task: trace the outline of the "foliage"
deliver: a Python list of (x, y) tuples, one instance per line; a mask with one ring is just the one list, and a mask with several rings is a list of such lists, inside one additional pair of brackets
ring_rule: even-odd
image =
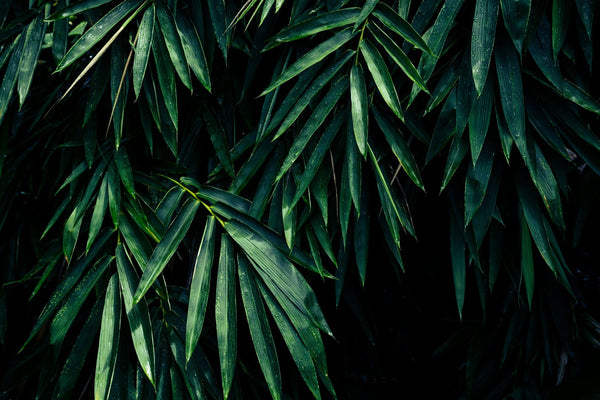
[[(600, 345), (600, 325), (595, 319), (595, 292), (588, 282), (598, 257), (594, 228), (600, 171), (599, 102), (592, 78), (598, 74), (593, 40), (594, 0), (488, 0), (358, 1), (338, 0), (215, 0), (204, 2), (181, 0), (11, 0), (0, 3), (0, 252), (3, 262), (0, 293), (0, 341), (3, 347), (2, 398), (251, 398), (373, 398), (388, 378), (409, 395), (413, 387), (402, 377), (416, 357), (427, 365), (417, 380), (437, 384), (445, 396), (484, 398), (544, 396), (566, 378), (576, 377), (592, 347)], [(378, 357), (403, 366), (367, 368)], [(435, 365), (446, 366), (447, 379), (429, 376)], [(361, 375), (374, 379), (376, 385), (354, 383)], [(26, 313), (27, 324), (15, 322)]]

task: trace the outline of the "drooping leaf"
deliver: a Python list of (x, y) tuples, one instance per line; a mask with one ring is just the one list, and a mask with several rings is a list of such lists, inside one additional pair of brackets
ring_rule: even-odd
[(194, 265), (194, 267), (190, 290), (190, 297), (186, 325), (186, 361), (190, 360), (197, 342), (201, 334), (207, 305), (210, 286), (210, 279), (214, 255), (215, 237), (215, 218), (211, 215), (207, 220), (202, 239)]
[(107, 399), (109, 394), (112, 380), (114, 375), (119, 345), (120, 335), (121, 309), (121, 296), (119, 290), (119, 281), (116, 272), (109, 281), (106, 291), (102, 316), (102, 323), (100, 333), (94, 381), (94, 395), (95, 399)]
[(321, 61), (330, 54), (337, 50), (355, 36), (356, 33), (354, 33), (349, 29), (345, 29), (335, 35), (317, 46), (305, 54), (289, 67), (270, 84), (261, 94), (261, 96), (266, 94), (299, 74), (310, 67)]
[(472, 72), (474, 83), (478, 94), (480, 95), (484, 89), (486, 82), (495, 40), (499, 8), (499, 0), (477, 0), (474, 14), (471, 41), (471, 56), (470, 54)]
[(164, 236), (154, 250), (133, 297), (133, 304), (137, 304), (157, 278), (170, 260), (192, 223), (200, 203), (196, 200), (190, 198), (186, 203), (178, 215), (168, 228)]
[[(295, 41), (321, 32), (330, 30), (354, 23), (361, 10), (358, 8), (351, 7), (337, 10), (322, 14), (315, 17), (304, 20), (297, 24), (285, 28), (275, 35), (272, 39), (275, 43)], [(266, 47), (266, 49), (272, 48), (275, 44)]]
[(211, 91), (211, 84), (209, 70), (202, 43), (199, 37), (196, 29), (182, 13), (177, 13), (176, 18), (177, 27), (187, 62), (194, 73), (206, 90)]
[(388, 69), (381, 55), (375, 47), (366, 39), (360, 43), (361, 54), (362, 54), (367, 64), (367, 66), (374, 80), (378, 90), (386, 103), (395, 114), (402, 120), (403, 118), (403, 114), (397, 92)]
[(355, 139), (359, 150), (364, 157), (366, 157), (366, 149), (368, 130), (368, 101), (365, 81), (363, 71), (360, 64), (354, 64), (350, 72), (350, 96), (352, 123)]
[(377, 18), (388, 28), (403, 37), (408, 42), (412, 44), (419, 49), (423, 51), (431, 54), (432, 51), (426, 42), (412, 25), (385, 3), (379, 2), (373, 14)]
[(83, 12), (100, 6), (110, 2), (112, 0), (84, 0), (76, 3), (72, 5), (62, 7), (46, 18), (47, 21), (56, 21), (74, 15), (83, 13)]
[(227, 398), (232, 385), (237, 357), (237, 323), (236, 300), (236, 265), (234, 257), (233, 246), (230, 239), (226, 234), (221, 234), (221, 246), (217, 278), (215, 308), (215, 319), (221, 371), (221, 379), (223, 391), (223, 397)]
[(41, 49), (46, 29), (46, 24), (43, 20), (41, 12), (36, 19), (31, 22), (27, 30), (27, 35), (23, 50), (19, 69), (18, 84), (19, 103), (22, 106), (29, 91), (33, 77), (34, 72), (38, 63), (38, 59)]
[(135, 302), (133, 294), (135, 289), (138, 284), (138, 277), (126, 254), (122, 244), (118, 243), (116, 251), (116, 258), (119, 281), (134, 347), (139, 362), (146, 376), (150, 381), (154, 387), (156, 387), (155, 350), (150, 318), (147, 304), (145, 299)]
[(366, 20), (374, 9), (378, 2), (377, 0), (366, 0), (365, 3), (361, 9), (360, 13), (356, 19), (353, 29), (357, 30), (360, 25)]
[(527, 33), (528, 25), (530, 21), (532, 5), (532, 0), (500, 0), (500, 1), (504, 23), (516, 48), (521, 54), (524, 46)]
[(156, 9), (156, 16), (159, 23), (161, 32), (172, 63), (179, 77), (185, 86), (192, 90), (192, 85), (185, 54), (175, 21), (172, 13), (163, 2), (158, 2)]
[(154, 36), (155, 22), (155, 6), (151, 5), (145, 11), (139, 26), (137, 34), (137, 39), (132, 69), (132, 78), (135, 97), (137, 99), (138, 98), (145, 75), (152, 46), (152, 41)]
[(493, 107), (494, 91), (491, 83), (487, 83), (481, 92), (479, 97), (475, 102), (471, 110), (469, 118), (469, 137), (471, 153), (471, 159), (474, 166), (476, 165), (485, 141), (489, 127)]
[(274, 400), (280, 399), (282, 394), (281, 381), (281, 374), (277, 355), (263, 302), (260, 297), (260, 293), (254, 278), (251, 274), (250, 267), (247, 260), (242, 256), (238, 256), (238, 273), (243, 303), (252, 339), (257, 357), (268, 386), (270, 393)]
[(525, 285), (529, 309), (531, 312), (532, 306), (535, 279), (534, 278), (534, 267), (530, 232), (524, 219), (522, 219), (521, 224), (521, 272)]
[[(141, 6), (144, 0), (125, 0), (106, 14), (85, 32), (73, 46), (69, 50), (57, 67), (57, 72), (64, 69), (79, 59), (97, 43), (105, 37), (109, 31), (133, 11), (136, 10), (134, 15), (141, 11)], [(124, 25), (126, 25), (133, 19), (130, 17), (125, 21)]]
[(455, 292), (456, 302), (460, 319), (462, 319), (462, 313), (464, 304), (466, 283), (465, 243), (460, 225), (452, 215), (450, 218), (450, 241), (451, 259)]

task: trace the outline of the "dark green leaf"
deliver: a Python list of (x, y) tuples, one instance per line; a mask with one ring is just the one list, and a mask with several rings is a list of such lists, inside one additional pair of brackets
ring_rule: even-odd
[(378, 2), (377, 0), (366, 0), (365, 3), (361, 9), (360, 13), (356, 19), (353, 29), (357, 30), (360, 25), (369, 17), (371, 13), (374, 9)]
[[(330, 30), (354, 23), (361, 10), (353, 7), (333, 11), (319, 15), (315, 17), (307, 19), (297, 24), (285, 28), (275, 35), (272, 40), (277, 43), (282, 42), (289, 42), (298, 40), (321, 32)], [(275, 44), (267, 47), (267, 49), (274, 47)]]
[(486, 82), (495, 40), (499, 6), (499, 0), (477, 0), (475, 8), (472, 31), (471, 42), (471, 52), (470, 56), (473, 80), (478, 94), (481, 94), (484, 89)]
[(192, 85), (188, 67), (184, 51), (173, 15), (162, 2), (157, 2), (156, 16), (159, 23), (166, 47), (172, 63), (178, 75), (185, 86), (192, 90)]
[(531, 237), (526, 223), (524, 219), (522, 219), (521, 226), (521, 272), (525, 285), (529, 309), (531, 312), (533, 297), (535, 279), (534, 278), (534, 268), (531, 241)]
[(186, 325), (186, 361), (189, 361), (202, 331), (210, 287), (210, 279), (213, 261), (215, 244), (215, 217), (209, 216), (207, 220), (198, 253), (196, 257), (190, 289), (190, 297)]
[(49, 21), (54, 21), (68, 17), (74, 15), (83, 13), (85, 11), (98, 7), (107, 3), (111, 2), (111, 0), (82, 0), (70, 6), (63, 7), (58, 10), (49, 16), (46, 20)]
[(94, 381), (94, 395), (95, 399), (107, 399), (109, 394), (115, 368), (119, 345), (121, 314), (121, 296), (119, 290), (119, 281), (116, 272), (110, 279), (106, 290), (98, 348)]
[(46, 29), (46, 24), (43, 20), (41, 12), (36, 19), (30, 23), (27, 29), (27, 36), (25, 41), (19, 69), (18, 84), (19, 104), (23, 105), (30, 88), (34, 72), (38, 63), (38, 59), (41, 49)]
[(372, 14), (377, 18), (388, 28), (403, 37), (405, 40), (421, 50), (431, 54), (432, 52), (428, 45), (418, 32), (401, 16), (386, 4), (379, 2), (378, 6)]
[(133, 304), (137, 304), (157, 278), (165, 267), (177, 249), (184, 236), (185, 236), (194, 218), (200, 203), (196, 200), (190, 198), (186, 203), (174, 221), (172, 222), (164, 236), (154, 250), (133, 297)]
[(190, 23), (188, 19), (184, 17), (182, 13), (177, 13), (176, 18), (177, 27), (180, 37), (184, 52), (188, 63), (190, 67), (203, 86), (210, 92), (211, 90), (211, 85), (208, 65), (206, 60), (203, 46), (195, 27)]
[(155, 8), (153, 4), (145, 10), (137, 34), (137, 39), (132, 69), (132, 78), (135, 97), (138, 98), (147, 67), (154, 34), (155, 18)]
[(530, 22), (532, 4), (532, 0), (500, 0), (504, 23), (517, 50), (521, 54), (525, 42), (528, 26)]
[(352, 123), (356, 144), (363, 157), (366, 157), (366, 148), (368, 137), (368, 101), (365, 81), (363, 71), (360, 64), (354, 64), (350, 72), (350, 96)]

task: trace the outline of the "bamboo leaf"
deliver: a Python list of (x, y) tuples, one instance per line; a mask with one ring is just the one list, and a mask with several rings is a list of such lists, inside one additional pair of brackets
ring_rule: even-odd
[(425, 41), (418, 33), (412, 25), (385, 3), (379, 2), (373, 14), (378, 19), (388, 28), (403, 37), (408, 42), (412, 44), (419, 49), (429, 54), (433, 54), (427, 43)]
[(196, 29), (182, 13), (177, 13), (176, 18), (177, 27), (187, 62), (194, 73), (206, 90), (211, 92), (211, 86), (209, 70), (203, 46)]
[(532, 4), (532, 0), (500, 0), (504, 23), (515, 46), (519, 53), (522, 52), (527, 33), (528, 25), (530, 21)]
[(151, 5), (145, 11), (138, 29), (136, 46), (132, 69), (132, 78), (135, 97), (137, 99), (139, 95), (146, 71), (153, 39), (155, 26), (155, 6)]
[(367, 64), (367, 66), (374, 80), (378, 90), (386, 103), (395, 114), (402, 120), (403, 118), (403, 114), (397, 92), (388, 69), (382, 57), (376, 48), (366, 39), (361, 42), (360, 47), (361, 52)]
[(289, 249), (293, 249), (294, 245), (297, 227), (296, 226), (296, 210), (292, 204), (292, 198), (296, 190), (296, 186), (293, 177), (288, 177), (283, 185), (282, 205), (281, 208), (283, 228), (284, 236)]
[(209, 135), (219, 161), (222, 163), (225, 170), (231, 177), (235, 177), (235, 173), (231, 157), (229, 145), (227, 143), (226, 133), (217, 121), (214, 115), (210, 112), (204, 112), (204, 118)]
[(297, 178), (297, 187), (290, 206), (294, 207), (313, 181), (327, 153), (330, 149), (333, 142), (344, 120), (344, 115), (340, 112), (334, 116), (333, 120), (325, 130), (317, 145), (311, 155), (302, 174)]
[(267, 46), (265, 50), (272, 48), (278, 43), (295, 41), (321, 32), (328, 31), (354, 23), (362, 9), (350, 7), (324, 13), (315, 17), (304, 20), (297, 24), (287, 27), (282, 30), (272, 38), (273, 44)]
[(94, 381), (94, 395), (95, 399), (107, 399), (110, 391), (111, 384), (115, 370), (119, 345), (121, 312), (121, 299), (117, 274), (115, 272), (109, 281), (106, 291), (102, 316), (102, 323), (100, 333)]
[(191, 199), (186, 202), (178, 215), (169, 227), (164, 236), (154, 250), (146, 268), (144, 271), (133, 297), (133, 304), (137, 304), (141, 299), (157, 278), (165, 267), (177, 249), (184, 236), (185, 236), (194, 218), (200, 203), (193, 199)]
[(135, 200), (136, 197), (136, 191), (134, 185), (133, 173), (132, 169), (127, 152), (124, 147), (121, 146), (115, 153), (115, 164), (123, 185), (130, 194)]
[(208, 2), (208, 8), (212, 23), (215, 38), (216, 38), (218, 45), (222, 52), (226, 64), (228, 57), (227, 58), (230, 36), (226, 29), (227, 24), (226, 21), (226, 13), (225, 0), (217, 0)]
[(152, 43), (152, 51), (156, 67), (156, 72), (161, 93), (166, 109), (174, 127), (177, 129), (178, 125), (178, 109), (175, 73), (173, 65), (168, 57), (166, 57), (168, 50), (163, 40), (161, 41), (155, 28)]
[(552, 9), (552, 48), (554, 60), (556, 62), (558, 55), (565, 40), (571, 18), (571, 10), (572, 2), (568, 2), (560, 0), (553, 0)]
[(62, 342), (67, 332), (70, 328), (82, 305), (94, 288), (96, 284), (112, 261), (111, 257), (105, 257), (94, 264), (94, 265), (69, 294), (65, 301), (56, 314), (50, 325), (50, 344), (57, 344)]
[(360, 14), (359, 14), (353, 27), (353, 30), (357, 30), (360, 25), (366, 20), (374, 9), (378, 2), (377, 0), (366, 0), (365, 3), (361, 9)]
[[(69, 50), (57, 67), (56, 72), (61, 71), (79, 59), (97, 43), (117, 24), (133, 11), (137, 9), (134, 15), (141, 11), (141, 6), (144, 0), (125, 0), (106, 14), (85, 32), (73, 46)], [(129, 17), (125, 22), (125, 26), (133, 19)]]
[(159, 23), (166, 47), (172, 63), (178, 75), (185, 86), (192, 90), (192, 85), (185, 54), (177, 29), (173, 15), (167, 8), (163, 2), (157, 2), (156, 16)]
[(88, 252), (92, 245), (102, 225), (107, 207), (108, 207), (108, 178), (107, 174), (105, 174), (102, 182), (99, 189), (90, 223), (88, 238), (86, 246), (86, 252)]
[(0, 124), (2, 121), (8, 108), (9, 103), (11, 99), (14, 87), (17, 80), (23, 52), (23, 48), (25, 43), (26, 33), (23, 31), (13, 43), (16, 43), (7, 66), (4, 72), (4, 76), (0, 85)]
[(111, 2), (111, 0), (83, 0), (69, 6), (63, 7), (59, 9), (48, 17), (45, 21), (56, 21), (73, 15), (80, 14), (86, 11), (100, 6)]
[(223, 398), (227, 399), (232, 385), (235, 367), (237, 359), (237, 323), (236, 300), (236, 267), (233, 246), (230, 239), (226, 234), (221, 234), (221, 246), (217, 278), (215, 309), (215, 317), (219, 355), (221, 370), (221, 379), (223, 391)]
[(189, 302), (186, 326), (186, 361), (190, 360), (201, 333), (204, 320), (210, 287), (210, 279), (214, 254), (215, 240), (215, 218), (211, 216), (207, 219), (203, 235), (194, 266), (193, 274), (190, 289), (190, 298)]
[(333, 87), (330, 91), (321, 101), (309, 119), (308, 123), (304, 125), (303, 130), (299, 133), (291, 147), (288, 155), (285, 159), (276, 177), (276, 181), (280, 180), (298, 158), (313, 135), (331, 112), (344, 92), (345, 92), (348, 86), (348, 80), (344, 78), (335, 83)]
[(373, 111), (375, 118), (384, 136), (392, 151), (411, 180), (421, 189), (425, 191), (420, 172), (413, 155), (402, 135), (393, 123), (387, 119), (376, 107)]
[(450, 242), (451, 258), (456, 301), (457, 306), (460, 319), (462, 320), (462, 313), (464, 304), (466, 284), (465, 243), (460, 225), (452, 215), (450, 218)]
[(472, 31), (471, 42), (471, 52), (470, 57), (471, 61), (472, 75), (477, 93), (480, 95), (484, 89), (487, 77), (494, 45), (499, 8), (499, 0), (477, 0), (475, 8)]
[(521, 272), (525, 285), (529, 309), (531, 312), (533, 297), (535, 278), (534, 280), (534, 269), (531, 238), (527, 225), (523, 217), (522, 219), (521, 224)]
[(146, 302), (142, 300), (134, 303), (133, 298), (134, 291), (138, 283), (138, 278), (136, 273), (128, 259), (122, 244), (118, 243), (116, 250), (116, 257), (119, 282), (131, 333), (134, 347), (139, 362), (145, 374), (155, 388), (156, 387), (155, 378), (156, 374), (155, 367), (154, 341), (152, 332), (150, 316)]
[(469, 134), (471, 153), (471, 159), (474, 167), (477, 163), (486, 138), (491, 118), (494, 96), (493, 88), (491, 83), (487, 83), (483, 89), (479, 97), (475, 102), (471, 110), (469, 118)]
[(496, 66), (502, 108), (509, 131), (526, 164), (530, 166), (531, 160), (527, 145), (526, 130), (526, 122), (524, 101), (522, 81), (518, 56), (513, 46), (507, 41), (499, 43), (495, 54)]
[(350, 29), (345, 29), (335, 35), (329, 39), (321, 43), (298, 59), (296, 62), (289, 67), (280, 75), (262, 92), (260, 96), (265, 95), (310, 67), (321, 61), (330, 54), (337, 50), (356, 35)]
[(406, 54), (402, 50), (378, 25), (374, 25), (376, 29), (372, 29), (369, 25), (369, 30), (396, 64), (400, 67), (407, 77), (422, 89), (425, 93), (429, 94), (429, 91), (426, 86), (425, 82)]
[(363, 157), (366, 157), (366, 149), (368, 130), (368, 101), (363, 71), (360, 64), (354, 64), (350, 72), (350, 97), (352, 122), (355, 140), (359, 150)]
[(19, 70), (18, 83), (17, 87), (19, 96), (19, 103), (22, 106), (29, 91), (35, 69), (38, 63), (38, 59), (41, 49), (46, 29), (46, 24), (43, 20), (41, 12), (36, 19), (29, 24), (27, 31), (27, 35), (22, 54)]

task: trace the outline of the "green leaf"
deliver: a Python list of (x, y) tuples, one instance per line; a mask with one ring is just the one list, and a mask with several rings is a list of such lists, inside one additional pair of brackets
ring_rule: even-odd
[(517, 53), (510, 42), (504, 41), (499, 44), (495, 53), (496, 67), (502, 107), (509, 131), (526, 164), (530, 166), (531, 160), (527, 145), (526, 130), (526, 122), (521, 70)]
[(469, 145), (466, 138), (466, 135), (459, 136), (455, 136), (450, 147), (448, 156), (444, 170), (444, 174), (442, 179), (442, 183), (440, 189), (440, 193), (445, 189), (452, 178), (456, 171), (460, 166), (469, 149)]
[(272, 280), (301, 311), (316, 325), (325, 332), (331, 335), (331, 331), (326, 322), (319, 305), (316, 297), (309, 284), (283, 253), (270, 242), (234, 219), (225, 222), (225, 228), (234, 241), (240, 245), (249, 258), (258, 266), (258, 272)]
[(154, 34), (155, 18), (155, 6), (151, 5), (145, 11), (139, 26), (137, 34), (137, 39), (134, 56), (132, 70), (132, 78), (135, 97), (137, 99), (139, 95), (146, 71), (150, 54)]
[(368, 101), (365, 81), (362, 67), (358, 64), (354, 64), (350, 72), (350, 97), (352, 124), (356, 143), (361, 154), (366, 158), (366, 148), (368, 136)]
[(26, 33), (22, 32), (14, 42), (16, 44), (4, 73), (4, 76), (0, 85), (0, 123), (2, 122), (7, 110), (19, 72), (24, 45), (25, 43)]
[(186, 202), (178, 215), (169, 227), (164, 236), (154, 250), (133, 297), (133, 304), (137, 304), (154, 282), (166, 266), (186, 234), (194, 218), (200, 204), (197, 200), (191, 199)]
[(302, 174), (297, 179), (297, 187), (295, 193), (291, 202), (290, 207), (294, 207), (313, 181), (328, 151), (329, 151), (339, 129), (344, 121), (344, 114), (341, 112), (337, 112), (330, 124), (325, 130), (310, 157)]
[(281, 381), (281, 374), (277, 354), (268, 321), (255, 279), (251, 274), (248, 262), (243, 256), (238, 256), (238, 271), (240, 286), (244, 308), (256, 354), (270, 392), (273, 399), (279, 400), (282, 394)]
[(504, 23), (515, 46), (519, 53), (522, 52), (526, 37), (531, 14), (532, 0), (500, 0)]
[(122, 133), (125, 114), (125, 107), (127, 100), (129, 80), (124, 79), (127, 69), (127, 62), (125, 56), (125, 49), (123, 44), (119, 40), (111, 46), (111, 64), (110, 69), (111, 77), (110, 82), (112, 110), (111, 116), (113, 124), (115, 139), (115, 149), (119, 149)]
[(215, 218), (210, 215), (207, 219), (202, 239), (194, 265), (193, 274), (190, 289), (190, 297), (188, 309), (186, 328), (186, 361), (190, 360), (201, 333), (204, 320), (210, 287), (210, 279), (214, 255), (215, 239)]
[(374, 80), (378, 90), (386, 103), (395, 114), (402, 120), (403, 118), (403, 114), (397, 92), (388, 69), (381, 55), (375, 47), (365, 38), (360, 45), (361, 54), (362, 54), (367, 64), (367, 66)]
[[(366, 194), (366, 185), (363, 185), (361, 192), (361, 208), (358, 212), (358, 216), (355, 223), (353, 235), (354, 241), (354, 249), (357, 266), (362, 286), (364, 287), (365, 283), (368, 264), (369, 242), (369, 222), (370, 218), (368, 210), (368, 197)], [(371, 148), (369, 146), (369, 154), (374, 159)]]
[(126, 189), (131, 195), (135, 199), (136, 197), (136, 191), (134, 185), (133, 173), (132, 169), (127, 152), (122, 145), (115, 153), (115, 164), (123, 185)]
[(118, 243), (116, 250), (116, 257), (119, 282), (129, 324), (135, 351), (139, 362), (144, 372), (154, 387), (156, 387), (155, 380), (156, 373), (155, 368), (154, 341), (152, 332), (151, 323), (148, 307), (145, 300), (134, 301), (133, 293), (138, 283), (138, 277), (126, 254), (122, 244)]
[(494, 162), (494, 147), (488, 144), (484, 149), (476, 164), (470, 163), (468, 169), (467, 176), (465, 180), (464, 205), (465, 209), (464, 214), (464, 226), (466, 227), (471, 221), (476, 212), (480, 207), (484, 200), (484, 198), (488, 192), (488, 186)]
[(115, 372), (116, 362), (118, 352), (120, 335), (121, 309), (121, 296), (119, 290), (119, 281), (116, 272), (110, 279), (106, 290), (98, 348), (95, 373), (94, 382), (94, 395), (95, 399), (108, 399), (112, 380)]
[(378, 25), (373, 25), (377, 28), (373, 30), (369, 24), (369, 30), (391, 58), (402, 70), (408, 78), (421, 88), (425, 93), (429, 94), (429, 91), (426, 86), (425, 82), (406, 54), (402, 50)]
[[(168, 330), (170, 347), (175, 361), (183, 378), (189, 395), (196, 399), (204, 399), (207, 397), (204, 393), (202, 377), (202, 370), (197, 364), (195, 356), (186, 365), (185, 354), (185, 345), (183, 341), (180, 337), (175, 328), (169, 327)], [(171, 379), (174, 384), (175, 385), (179, 384), (179, 379), (174, 379), (174, 374), (171, 370)], [(175, 386), (173, 386), (174, 392), (181, 391), (181, 389), (175, 390)], [(200, 351), (200, 347), (198, 345), (196, 352)]]
[(385, 3), (379, 2), (373, 14), (378, 19), (389, 29), (400, 35), (408, 42), (412, 44), (417, 48), (429, 54), (433, 54), (428, 45), (418, 32), (414, 29), (412, 25)]
[(284, 236), (289, 249), (293, 249), (294, 245), (297, 228), (296, 225), (297, 218), (296, 217), (296, 210), (292, 203), (294, 193), (296, 190), (296, 186), (292, 176), (288, 176), (286, 180), (282, 184), (283, 191), (281, 208), (283, 228)]
[(295, 41), (321, 32), (328, 31), (354, 23), (356, 19), (361, 11), (359, 8), (350, 7), (324, 13), (315, 17), (304, 20), (297, 24), (287, 27), (282, 30), (272, 38), (273, 44), (267, 46), (265, 50), (272, 48), (278, 43)]
[(79, 334), (72, 347), (68, 357), (65, 361), (57, 381), (54, 394), (55, 398), (61, 398), (60, 396), (69, 396), (75, 387), (88, 356), (90, 350), (98, 333), (102, 319), (102, 309), (104, 298), (100, 296), (88, 316)]
[(105, 174), (102, 182), (99, 189), (90, 223), (88, 237), (86, 247), (86, 252), (88, 252), (92, 245), (102, 225), (107, 207), (108, 207), (108, 176), (109, 175)]
[(219, 160), (222, 164), (225, 170), (231, 177), (235, 177), (235, 173), (229, 147), (227, 140), (226, 133), (216, 119), (212, 112), (204, 112), (204, 118), (209, 135), (217, 156)]
[(230, 34), (226, 28), (227, 24), (226, 19), (225, 0), (217, 0), (208, 2), (208, 8), (212, 23), (215, 38), (216, 38), (218, 45), (222, 52), (226, 65), (227, 63), (227, 56), (230, 38)]
[(280, 75), (262, 92), (260, 96), (263, 96), (299, 74), (310, 67), (321, 61), (326, 57), (341, 47), (356, 35), (356, 32), (353, 32), (349, 29), (345, 29), (322, 43), (318, 45), (298, 59), (296, 62), (289, 67)]
[(586, 32), (589, 38), (593, 37), (592, 36), (592, 30), (594, 15), (594, 8), (596, 4), (593, 0), (576, 0), (575, 3), (577, 7), (580, 17)]
[[(68, 31), (69, 31), (68, 19), (61, 19), (53, 23), (52, 42), (52, 52), (55, 63), (58, 63), (64, 56), (66, 52), (67, 48)], [(59, 0), (57, 6), (62, 8), (68, 4), (66, 0)]]
[(376, 120), (390, 148), (411, 180), (421, 189), (425, 191), (420, 172), (413, 155), (408, 146), (408, 144), (401, 133), (395, 125), (380, 112), (377, 108), (373, 108), (373, 112)]
[(470, 56), (471, 62), (472, 74), (476, 90), (479, 95), (482, 93), (486, 82), (495, 40), (499, 8), (499, 0), (477, 0), (475, 8), (472, 31), (471, 42), (471, 51)]
[(18, 82), (17, 89), (18, 87), (19, 101), (20, 105), (22, 106), (29, 91), (35, 69), (38, 63), (38, 59), (41, 49), (46, 29), (46, 24), (43, 20), (41, 12), (36, 19), (30, 23), (27, 29), (27, 35), (23, 50), (19, 69)]
[(353, 27), (353, 30), (357, 30), (360, 25), (366, 20), (374, 9), (378, 2), (377, 0), (366, 0), (365, 3), (361, 9), (360, 14), (359, 14)]
[(357, 211), (361, 211), (360, 203), (362, 179), (362, 161), (360, 158), (360, 153), (352, 130), (348, 125), (346, 136), (346, 155), (344, 162), (342, 173), (344, 176), (342, 185), (343, 187), (346, 182), (349, 187), (341, 189), (345, 191), (348, 188), (354, 206)]
[[(308, 74), (310, 70), (301, 75), (298, 82), (290, 92), (288, 96), (282, 103), (280, 109), (273, 118), (268, 131), (275, 128), (276, 122), (279, 123), (283, 119), (280, 127), (273, 138), (276, 139), (290, 128), (302, 112), (310, 103), (321, 90), (337, 73), (343, 66), (355, 53), (351, 51), (347, 51), (342, 58), (333, 65), (325, 68), (324, 72), (316, 78), (297, 101), (294, 97), (299, 93), (294, 90), (297, 86), (302, 89), (305, 88), (297, 85), (304, 83), (304, 77)], [(285, 102), (290, 98), (289, 105), (291, 109), (287, 115), (282, 115), (278, 119), (280, 110), (284, 110)], [(308, 85), (308, 80), (304, 85)]]
[(176, 18), (177, 27), (185, 55), (185, 56), (190, 67), (205, 89), (210, 92), (211, 90), (211, 85), (208, 65), (206, 60), (203, 46), (196, 29), (182, 13), (177, 13)]
[(166, 57), (168, 50), (163, 40), (161, 41), (155, 28), (152, 43), (152, 51), (156, 67), (156, 72), (158, 79), (160, 90), (166, 109), (174, 127), (177, 129), (178, 125), (178, 109), (175, 73), (173, 65), (168, 57)]
[(571, 12), (572, 2), (569, 2), (561, 0), (553, 0), (552, 9), (552, 47), (554, 60), (556, 62), (559, 53), (566, 38), (570, 21), (571, 21)]
[[(61, 71), (79, 59), (97, 43), (104, 38), (109, 31), (135, 9), (139, 7), (143, 4), (144, 0), (125, 0), (107, 13), (84, 33), (73, 46), (69, 50), (57, 67), (56, 72)], [(125, 22), (123, 26), (128, 24), (133, 18), (129, 18)], [(134, 15), (141, 11), (140, 7)]]
[(159, 23), (166, 47), (172, 63), (178, 75), (185, 86), (192, 90), (192, 85), (185, 54), (173, 15), (167, 8), (163, 2), (157, 2), (156, 16)]
[(564, 79), (562, 82), (561, 88), (563, 89), (562, 93), (565, 98), (573, 102), (583, 108), (596, 114), (600, 115), (600, 102), (597, 100), (584, 90), (568, 80)]
[(348, 80), (344, 78), (336, 82), (330, 91), (321, 101), (316, 107), (308, 122), (304, 126), (301, 132), (299, 133), (291, 147), (288, 155), (285, 159), (276, 177), (276, 181), (280, 180), (298, 158), (313, 135), (329, 115), (348, 86)]
[(296, 331), (290, 320), (285, 314), (283, 308), (278, 304), (273, 295), (271, 295), (266, 287), (259, 281), (259, 285), (260, 291), (271, 313), (298, 368), (301, 375), (315, 399), (321, 399), (316, 370), (310, 353)]
[(451, 259), (455, 292), (456, 302), (460, 319), (462, 320), (462, 313), (464, 304), (466, 284), (465, 243), (460, 225), (452, 215), (450, 218), (450, 241)]
[(221, 370), (221, 379), (223, 391), (223, 398), (227, 398), (232, 385), (235, 367), (237, 359), (237, 328), (236, 295), (236, 267), (233, 246), (230, 239), (226, 234), (221, 234), (221, 246), (216, 286), (215, 317), (219, 355)]
[(494, 95), (493, 87), (491, 83), (487, 83), (481, 92), (479, 97), (475, 102), (471, 110), (469, 118), (469, 134), (472, 164), (475, 166), (478, 160), (486, 138), (489, 127), (493, 107)]
[(100, 6), (111, 2), (111, 0), (82, 0), (72, 5), (61, 8), (49, 16), (45, 21), (55, 21), (78, 14), (81, 14), (86, 11)]
[(120, 182), (118, 174), (117, 169), (113, 163), (111, 163), (108, 168), (107, 172), (108, 182), (108, 189), (109, 209), (115, 228), (119, 227), (119, 216), (121, 209), (121, 193)]
[(532, 306), (534, 287), (535, 280), (534, 277), (534, 269), (531, 239), (527, 224), (523, 217), (521, 220), (521, 269), (522, 279), (524, 280), (529, 308), (531, 313)]
[(83, 304), (113, 259), (110, 257), (105, 257), (94, 264), (94, 265), (69, 294), (65, 301), (56, 314), (50, 325), (50, 344), (56, 344), (61, 343)]

